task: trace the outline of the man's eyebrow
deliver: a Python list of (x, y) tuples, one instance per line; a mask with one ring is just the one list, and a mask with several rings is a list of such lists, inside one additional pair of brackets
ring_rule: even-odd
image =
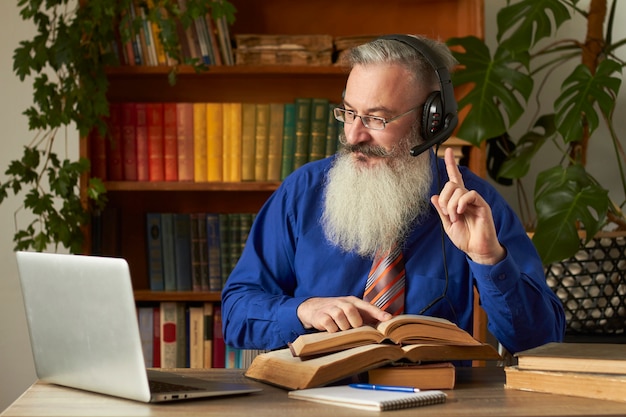
[[(380, 106), (376, 107), (369, 108), (365, 111), (364, 115), (368, 115), (372, 113), (379, 112), (387, 114), (391, 114), (394, 112), (388, 108), (384, 106)], [(346, 100), (343, 100), (343, 105), (344, 107), (353, 108)]]

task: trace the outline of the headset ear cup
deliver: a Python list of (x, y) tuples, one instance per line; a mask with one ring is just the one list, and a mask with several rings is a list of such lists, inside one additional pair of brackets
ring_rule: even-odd
[(427, 98), (424, 105), (422, 115), (422, 127), (421, 125), (422, 138), (426, 141), (430, 140), (441, 128), (443, 113), (443, 105), (441, 95), (439, 91), (434, 91)]

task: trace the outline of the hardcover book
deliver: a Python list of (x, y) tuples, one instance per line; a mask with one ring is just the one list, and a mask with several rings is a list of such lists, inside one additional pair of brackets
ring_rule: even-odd
[(370, 370), (368, 373), (368, 380), (369, 384), (382, 385), (410, 386), (416, 387), (422, 390), (429, 389), (453, 389), (455, 385), (456, 374), (454, 365), (449, 362), (439, 362), (441, 363), (417, 364), (397, 363)]
[(619, 344), (597, 343), (549, 343), (542, 346), (517, 353), (518, 365), (520, 369), (551, 371), (566, 371), (620, 374), (626, 375), (626, 346)]
[(496, 353), (489, 358), (498, 356), (491, 345), (484, 344), (475, 339), (468, 333), (449, 321), (441, 318), (427, 316), (406, 314), (397, 316), (385, 322), (381, 322), (375, 327), (367, 325), (339, 332), (330, 333), (326, 332), (311, 333), (300, 336), (289, 346), (294, 356), (306, 357), (344, 350), (348, 348), (375, 343), (390, 342), (397, 345), (427, 344), (432, 345), (467, 346), (479, 346), (489, 353)]
[[(447, 320), (417, 316), (398, 316), (382, 331), (369, 326), (333, 333), (320, 332), (301, 336), (288, 348), (265, 353), (257, 356), (245, 374), (249, 378), (290, 389), (300, 389), (320, 386), (393, 363), (404, 362), (416, 364), (428, 362), (438, 362), (464, 360), (500, 360), (500, 356), (491, 345), (479, 342)], [(388, 329), (403, 321), (404, 325), (396, 326), (395, 332)], [(424, 337), (432, 333), (435, 337)]]
[(568, 372), (521, 369), (516, 366), (505, 367), (506, 379), (505, 388), (582, 397), (600, 400), (609, 400), (626, 402), (626, 375), (622, 374), (582, 372)]

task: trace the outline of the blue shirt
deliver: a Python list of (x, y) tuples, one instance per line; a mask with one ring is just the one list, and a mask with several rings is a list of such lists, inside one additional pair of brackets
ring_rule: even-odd
[[(296, 311), (301, 303), (311, 297), (353, 296), (362, 297), (372, 260), (343, 251), (327, 242), (320, 224), (323, 202), (325, 176), (334, 161), (332, 157), (307, 164), (290, 175), (267, 201), (256, 217), (241, 257), (226, 283), (222, 295), (223, 334), (226, 343), (234, 348), (273, 349), (282, 347), (307, 331), (299, 320)], [(472, 334), (474, 299), (473, 287), (477, 286), (481, 304), (488, 316), (488, 329), (508, 351), (512, 353), (552, 341), (562, 341), (565, 325), (564, 311), (560, 301), (546, 284), (544, 270), (535, 249), (516, 215), (496, 190), (485, 181), (464, 167), (460, 167), (466, 188), (477, 191), (490, 205), (500, 242), (507, 251), (506, 258), (496, 265), (490, 266), (474, 263), (450, 241), (443, 231), (438, 215), (432, 205), (429, 215), (413, 229), (403, 247), (406, 271), (406, 290), (405, 313), (422, 314), (446, 318)], [(448, 180), (445, 165), (441, 159), (431, 157), (433, 170), (438, 169), (442, 185)], [(437, 177), (435, 172), (431, 194), (438, 194)], [(447, 286), (446, 297), (427, 307), (444, 293)], [(445, 246), (445, 268), (441, 241)]]

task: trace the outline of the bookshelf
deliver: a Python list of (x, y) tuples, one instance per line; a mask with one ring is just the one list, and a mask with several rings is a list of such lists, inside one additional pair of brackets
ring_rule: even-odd
[[(363, 0), (358, 3), (332, 0), (307, 0), (300, 2), (289, 0), (231, 0), (237, 9), (236, 20), (231, 30), (232, 34), (328, 34), (332, 36), (375, 35), (386, 33), (419, 33), (442, 39), (471, 34), (483, 37), (483, 0), (391, 0), (386, 2)], [(348, 73), (338, 66), (214, 66), (204, 73), (197, 73), (190, 67), (180, 66), (176, 85), (171, 86), (168, 81), (169, 68), (161, 66), (130, 66), (110, 68), (108, 72), (110, 84), (108, 96), (111, 103), (134, 102), (291, 102), (298, 97), (323, 97), (339, 103)], [(196, 301), (219, 302), (221, 294), (213, 292), (153, 292), (149, 290), (148, 276), (145, 213), (150, 212), (256, 212), (279, 185), (275, 182), (207, 183), (179, 182), (105, 182), (109, 197), (108, 210), (117, 210), (119, 225), (116, 231), (104, 230), (105, 234), (118, 233), (110, 237), (118, 242), (119, 254), (129, 262), (137, 301), (155, 302), (162, 301)], [(471, 149), (468, 166), (480, 175), (484, 175), (484, 155), (481, 149)], [(89, 156), (88, 139), (81, 138), (81, 156)], [(92, 232), (88, 227), (85, 231), (89, 243)], [(87, 245), (85, 252), (90, 253), (92, 248)]]

